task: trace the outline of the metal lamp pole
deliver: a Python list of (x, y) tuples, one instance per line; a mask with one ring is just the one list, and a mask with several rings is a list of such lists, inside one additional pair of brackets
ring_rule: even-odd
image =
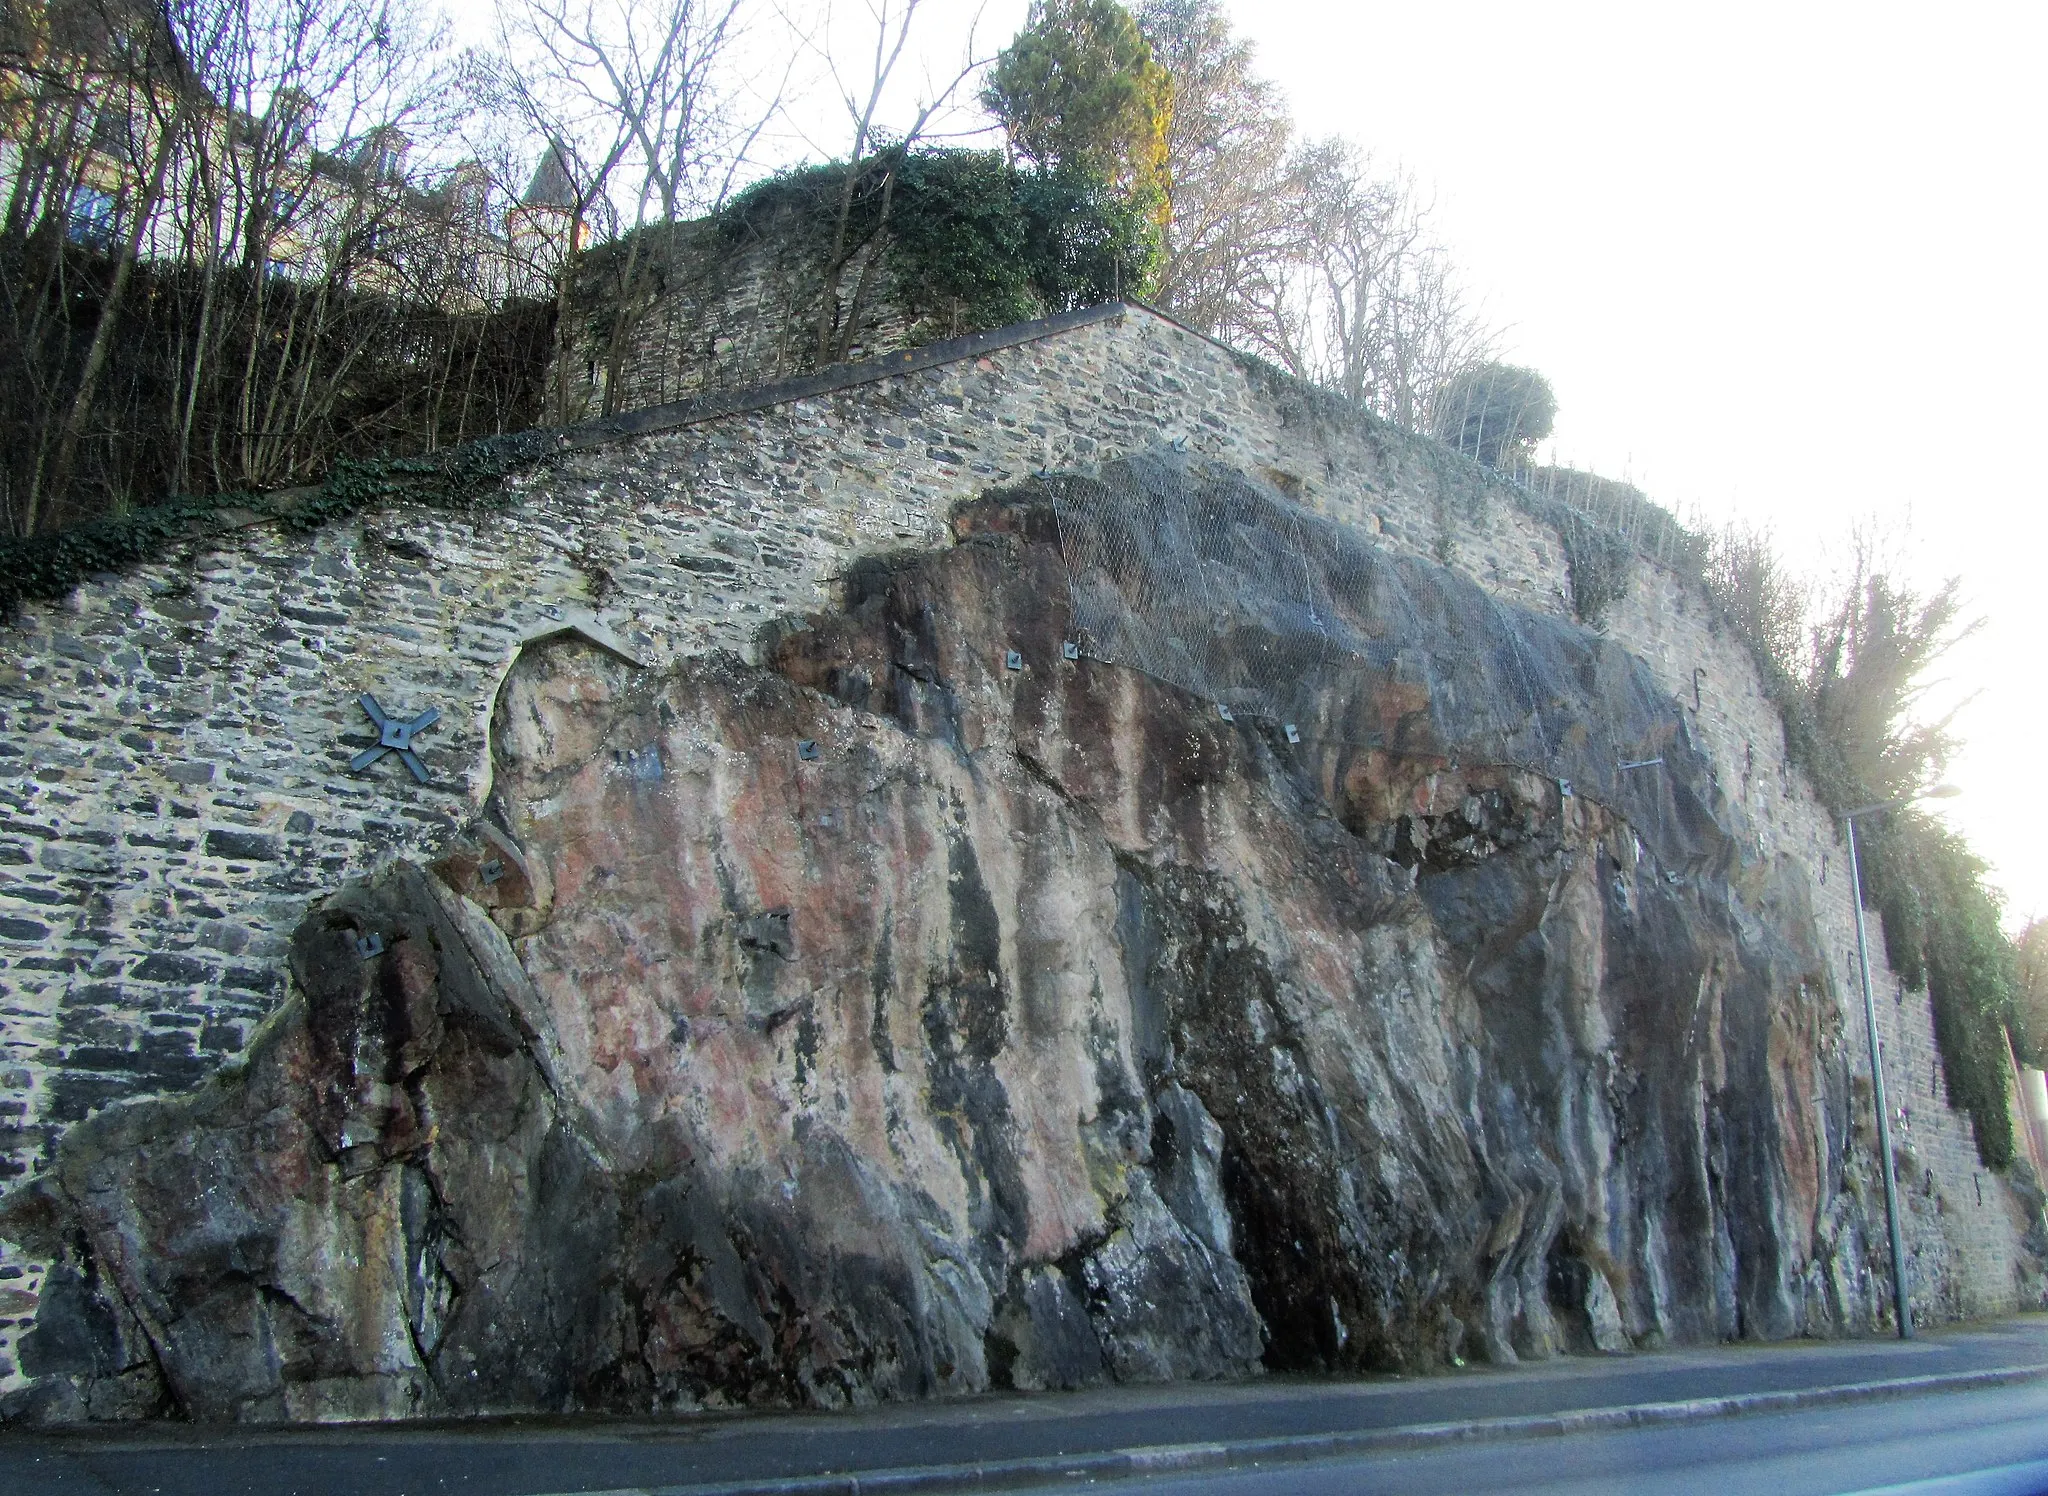
[(1859, 816), (1881, 812), (1924, 798), (1949, 798), (1960, 792), (1953, 786), (1943, 785), (1922, 794), (1860, 807), (1844, 813), (1852, 881), (1852, 896), (1866, 1025), (1889, 1236), (1898, 1338), (1911, 1339), (1913, 1332), (1887, 1100), (1870, 967), (1855, 822)]

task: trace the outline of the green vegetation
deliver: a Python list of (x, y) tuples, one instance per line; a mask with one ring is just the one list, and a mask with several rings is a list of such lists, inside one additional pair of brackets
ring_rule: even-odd
[[(1013, 168), (998, 153), (933, 150), (885, 153), (864, 164), (853, 200), (856, 243), (885, 234), (886, 259), (899, 293), (930, 338), (983, 329), (1101, 302), (1145, 284), (1157, 255), (1156, 231), (1103, 179), (1075, 169), (1037, 170)], [(379, 407), (384, 425), (359, 419), (356, 440), (336, 440), (326, 474), (315, 485), (263, 492), (245, 489), (124, 506), (36, 536), (0, 538), (0, 619), (28, 600), (57, 600), (89, 576), (161, 558), (186, 541), (251, 516), (308, 529), (395, 499), (458, 510), (491, 506), (504, 473), (551, 448), (553, 437), (543, 430), (489, 438), (416, 456), (366, 457), (355, 454), (409, 405), (396, 393)], [(845, 166), (824, 166), (772, 178), (739, 197), (714, 221), (713, 232), (732, 235), (764, 231), (766, 219), (789, 209), (808, 220), (817, 254), (846, 177)], [(532, 418), (553, 308), (476, 321), (495, 333), (502, 323), (525, 341), (523, 358), (496, 354), (502, 388), (480, 380), (468, 406), (430, 388), (436, 410), (476, 416), (476, 399), (497, 404), (481, 418)], [(395, 378), (409, 365), (395, 359), (361, 364), (365, 377)], [(583, 258), (598, 265), (619, 250), (615, 243)], [(881, 213), (884, 192), (893, 198), (886, 226)]]
[[(316, 482), (338, 463), (429, 452), (535, 423), (556, 319), (552, 304), (528, 300), (459, 309), (410, 303), (380, 292), (293, 280), (243, 265), (210, 268), (157, 259), (130, 264), (120, 302), (121, 339), (97, 380), (91, 426), (76, 450), (69, 482), (22, 504), (52, 461), (50, 429), (81, 387), (98, 323), (114, 297), (118, 266), (107, 251), (49, 235), (11, 243), (0, 231), (0, 282), (8, 312), (0, 317), (0, 532), (49, 532), (162, 502), (166, 494), (279, 488)], [(212, 355), (195, 368), (193, 348), (203, 343)]]
[[(1689, 530), (1630, 485), (1552, 469), (1524, 469), (1515, 490), (1518, 502), (1557, 527), (1565, 542), (1578, 614), (1591, 623), (1620, 593), (1636, 553), (1673, 567), (1707, 591), (1722, 623), (1744, 642), (1785, 725), (1788, 752), (1834, 814), (1909, 796), (1939, 781), (1956, 746), (1947, 718), (1927, 723), (1916, 714), (1926, 673), (1975, 625), (1964, 624), (1955, 580), (1925, 598), (1902, 586), (1863, 555), (1828, 602), (1784, 566), (1765, 535), (1733, 527), (1715, 536)], [(2030, 929), (2019, 948), (2002, 932), (1999, 897), (1984, 881), (1987, 866), (1935, 818), (1908, 806), (1858, 819), (1866, 904), (1882, 914), (1887, 956), (1902, 981), (1929, 992), (1948, 1099), (1971, 1116), (1981, 1160), (2002, 1169), (2014, 1158), (2006, 1043), (2031, 1063), (2048, 1057), (2048, 925)]]
[(495, 507), (503, 501), (502, 478), (554, 448), (552, 433), (534, 431), (486, 439), (430, 456), (338, 462), (318, 487), (263, 493), (227, 493), (202, 498), (186, 497), (106, 515), (58, 532), (28, 537), (0, 537), (0, 620), (11, 618), (24, 600), (59, 600), (88, 577), (161, 558), (180, 544), (251, 519), (276, 521), (306, 531), (389, 502), (402, 501), (445, 510), (470, 511)]
[[(1143, 29), (1116, 0), (1035, 0), (1029, 21), (990, 71), (982, 99), (1005, 127), (1013, 154), (875, 145), (873, 109), (857, 114), (851, 162), (799, 169), (744, 191), (709, 221), (669, 222), (691, 203), (677, 163), (737, 169), (740, 158), (688, 132), (723, 107), (708, 83), (619, 69), (608, 55), (571, 67), (542, 27), (527, 70), (499, 58), (498, 81), (552, 77), (549, 88), (512, 88), (556, 170), (499, 181), (477, 161), (406, 175), (402, 154), (334, 154), (374, 133), (320, 115), (328, 93), (391, 101), (377, 139), (429, 138), (448, 76), (376, 8), (337, 11), (354, 43), (308, 49), (323, 8), (272, 16), (265, 46), (222, 48), (192, 30), (207, 12), (161, 13), (177, 67), (97, 46), (102, 16), (27, 72), (28, 44), (3, 68), (19, 162), (0, 241), (0, 529), (0, 614), (254, 518), (311, 528), (394, 499), (459, 510), (499, 503), (504, 472), (553, 448), (549, 433), (467, 440), (547, 419), (549, 356), (577, 345), (558, 313), (574, 304), (607, 360), (607, 401), (641, 315), (697, 260), (729, 267), (718, 237), (771, 239), (796, 290), (779, 336), (800, 368), (848, 357), (879, 319), (907, 311), (918, 343), (1134, 294), (1321, 383), (1283, 390), (1282, 408), (1316, 420), (1357, 420), (1379, 444), (1426, 426), (1448, 445), (1421, 451), (1454, 482), (1438, 514), (1438, 553), (1451, 559), (1451, 494), (1508, 493), (1561, 534), (1578, 617), (1595, 625), (1625, 589), (1639, 553), (1695, 575), (1755, 658), (1798, 761), (1835, 813), (1924, 789), (1949, 757), (1947, 724), (1915, 725), (1916, 681), (1957, 635), (1954, 587), (1922, 599), (1864, 568), (1822, 609), (1753, 535), (1696, 536), (1628, 486), (1528, 468), (1557, 404), (1540, 373), (1490, 360), (1494, 339), (1467, 311), (1410, 190), (1340, 143), (1303, 143), (1215, 0), (1150, 0)], [(1971, 1112), (1986, 1163), (2010, 1161), (2005, 1035), (2028, 1056), (2048, 1054), (2048, 936), (2016, 958), (1977, 859), (1935, 822), (1906, 808), (1866, 821), (1867, 884), (1899, 973), (1930, 991), (1950, 1097)], [(202, 105), (189, 136), (149, 108), (194, 87)], [(235, 99), (300, 99), (291, 119), (249, 118)], [(264, 56), (301, 58), (289, 81), (247, 75)], [(585, 105), (628, 74), (647, 86), (591, 113)], [(121, 236), (112, 197), (72, 189), (113, 181), (131, 198)], [(656, 57), (701, 57), (673, 31)]]
[(1132, 15), (1114, 0), (1035, 0), (1028, 22), (998, 58), (981, 97), (984, 105), (1003, 125), (1016, 154), (1046, 170), (1079, 169), (1115, 183), (1134, 199), (1163, 205), (1163, 180), (1173, 87)]
[(1972, 1116), (1980, 1158), (1988, 1167), (2005, 1168), (2015, 1157), (2009, 1091), (2008, 1034), (2021, 1058), (2037, 1057), (2018, 993), (2016, 952), (2000, 927), (2000, 904), (1982, 880), (1987, 867), (1960, 838), (1926, 816), (1894, 811), (1881, 826), (1858, 820), (1871, 897), (1884, 916), (1888, 955), (1902, 980), (1929, 991), (1949, 1100)]
[[(933, 149), (884, 152), (862, 164), (855, 183), (847, 240), (858, 246), (885, 235), (887, 262), (902, 303), (937, 336), (989, 329), (1143, 290), (1158, 254), (1155, 230), (1103, 177), (1074, 166), (1031, 170), (1010, 165), (996, 152)], [(798, 170), (764, 181), (740, 196), (720, 216), (721, 230), (735, 237), (764, 232), (770, 219), (794, 211), (821, 253), (850, 168), (835, 164)]]
[(1432, 401), (1432, 433), (1452, 447), (1491, 468), (1525, 465), (1538, 443), (1552, 432), (1557, 407), (1555, 396), (1547, 379), (1533, 369), (1489, 361), (1468, 367), (1449, 378)]
[[(1956, 581), (1923, 598), (1859, 560), (1832, 606), (1819, 609), (1757, 534), (1734, 531), (1700, 548), (1701, 579), (1751, 653), (1786, 725), (1788, 749), (1833, 812), (1881, 803), (1922, 791), (1939, 780), (1956, 745), (1948, 721), (1922, 722), (1915, 714), (1926, 672), (1973, 627), (1962, 624)], [(1987, 868), (1952, 831), (1912, 806), (1858, 818), (1866, 903), (1882, 913), (1888, 958), (1901, 981), (1928, 990), (1949, 1100), (1972, 1117), (1980, 1159), (1990, 1168), (2005, 1168), (2014, 1158), (2006, 1037), (2023, 1058), (2037, 1057), (2048, 1033), (2030, 1024), (2022, 1004), (2017, 952), (2001, 928), (1999, 897), (1983, 880)]]
[(2029, 921), (2013, 943), (2016, 962), (2014, 975), (2015, 999), (2019, 1006), (2034, 1053), (2037, 1057), (2048, 1044), (2048, 919), (2037, 918)]
[(1625, 593), (1634, 569), (1635, 547), (1615, 531), (1580, 511), (1565, 509), (1555, 519), (1564, 546), (1572, 590), (1573, 612), (1583, 621), (1598, 626), (1609, 607)]

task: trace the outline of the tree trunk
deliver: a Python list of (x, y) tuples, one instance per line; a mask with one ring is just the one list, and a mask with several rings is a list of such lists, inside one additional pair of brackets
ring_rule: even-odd
[(24, 527), (25, 533), (35, 533), (42, 498), (60, 499), (69, 485), (79, 444), (93, 409), (99, 383), (111, 352), (122, 301), (150, 221), (155, 212), (176, 146), (180, 126), (175, 115), (160, 144), (149, 185), (138, 201), (134, 222), (118, 256), (107, 296), (103, 302), (75, 392), (61, 428), (55, 457), (40, 493), (32, 489)]

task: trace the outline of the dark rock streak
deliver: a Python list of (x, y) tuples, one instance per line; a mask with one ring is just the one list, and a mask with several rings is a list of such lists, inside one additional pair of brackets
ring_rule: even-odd
[[(115, 1107), (70, 1130), (46, 1173), (8, 1198), (0, 1228), (57, 1263), (22, 1355), (38, 1380), (14, 1411), (40, 1417), (260, 1419), (813, 1404), (1299, 1368), (1403, 1368), (1690, 1341), (1870, 1331), (1878, 1324), (1865, 1141), (1851, 1137), (1842, 1021), (1797, 868), (1744, 856), (1720, 828), (1718, 788), (1643, 666), (1591, 631), (1495, 602), (1452, 573), (1406, 558), (1328, 578), (1350, 653), (1314, 678), (1276, 681), (1308, 726), (1301, 744), (1132, 671), (1063, 656), (1070, 585), (1046, 498), (1026, 492), (963, 510), (955, 548), (866, 564), (846, 579), (846, 607), (766, 639), (761, 668), (723, 656), (652, 675), (569, 639), (530, 648), (505, 684), (495, 720), (492, 803), (430, 872), (404, 863), (313, 908), (292, 947), (293, 994), (233, 1067), (184, 1097)], [(1552, 762), (1509, 761), (1458, 730), (1507, 662)], [(1224, 647), (1265, 651), (1289, 625), (1247, 563)], [(1223, 474), (1252, 556), (1271, 494)], [(1624, 789), (1602, 751), (1662, 751), (1656, 782)]]

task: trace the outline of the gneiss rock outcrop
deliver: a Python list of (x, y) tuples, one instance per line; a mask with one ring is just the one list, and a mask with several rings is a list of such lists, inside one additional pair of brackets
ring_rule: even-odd
[[(504, 686), (494, 725), (495, 783), (486, 817), (431, 870), (403, 863), (316, 906), (294, 940), (294, 993), (234, 1068), (188, 1096), (115, 1108), (70, 1131), (46, 1175), (7, 1202), (0, 1228), (60, 1262), (23, 1351), (39, 1416), (354, 1417), (477, 1411), (815, 1404), (1298, 1368), (1424, 1368), (1454, 1359), (1871, 1329), (1880, 1308), (1839, 1012), (1804, 897), (1805, 871), (1743, 856), (1720, 827), (1718, 789), (1643, 665), (1591, 630), (1494, 601), (1454, 573), (1345, 539), (1327, 591), (1353, 644), (1346, 668), (1273, 686), (1301, 703), (1300, 741), (1126, 668), (1069, 658), (1069, 578), (1044, 492), (964, 509), (954, 548), (868, 564), (847, 578), (845, 607), (764, 641), (759, 668), (725, 656), (649, 673), (572, 639), (529, 648)], [(1552, 762), (1505, 764), (1457, 732), (1511, 666)], [(1246, 559), (1224, 648), (1263, 649), (1292, 625)], [(1256, 559), (1278, 499), (1233, 474), (1198, 474)], [(1610, 744), (1662, 763), (1623, 788)]]

